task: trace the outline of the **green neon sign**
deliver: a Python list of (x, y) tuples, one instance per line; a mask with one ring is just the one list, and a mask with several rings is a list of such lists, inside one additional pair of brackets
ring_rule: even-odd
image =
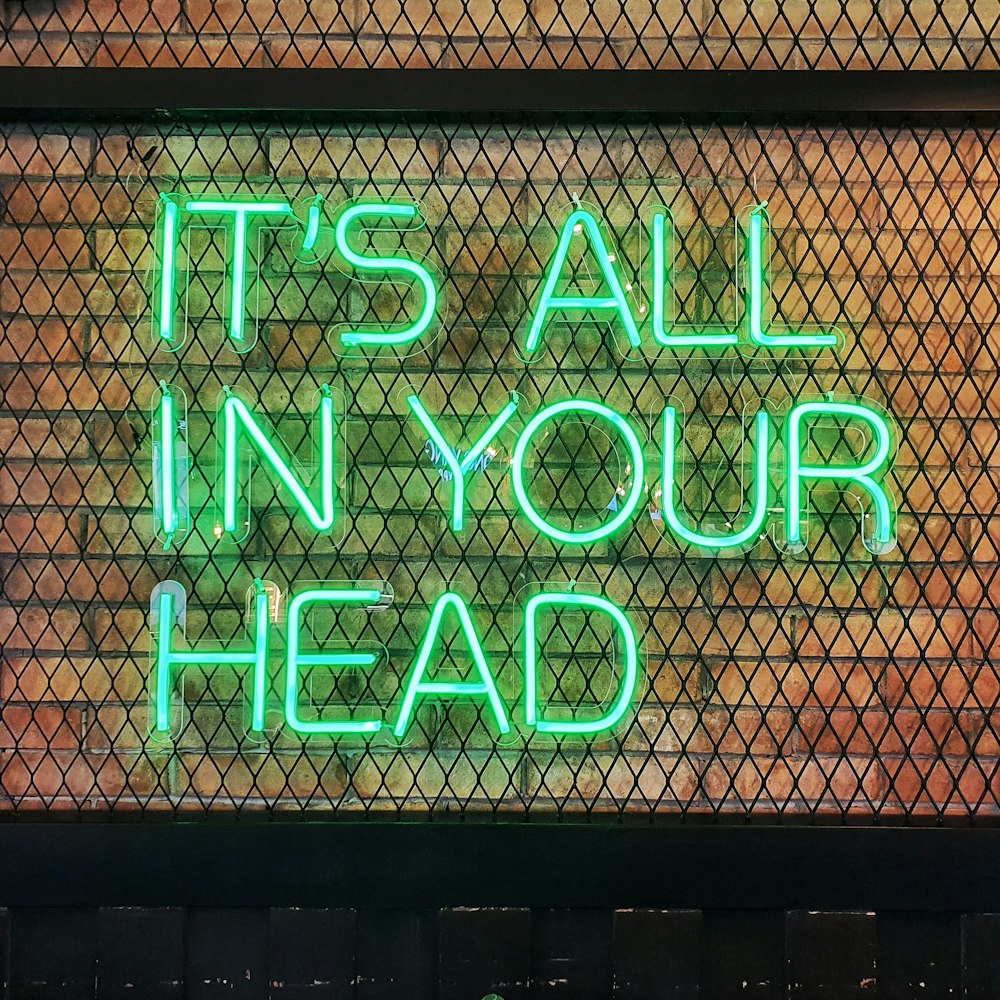
[[(155, 600), (158, 618), (152, 645), (153, 732), (162, 735), (171, 733), (174, 687), (186, 668), (226, 668), (249, 670), (250, 732), (265, 732), (270, 684), (283, 691), (284, 722), (303, 738), (321, 737), (373, 739), (383, 730), (384, 718), (304, 718), (299, 706), (303, 671), (321, 668), (337, 671), (376, 668), (385, 650), (328, 648), (304, 640), (307, 613), (312, 607), (361, 607), (371, 611), (381, 606), (382, 591), (361, 587), (316, 586), (297, 593), (288, 604), (284, 656), (272, 659), (271, 646), (279, 646), (269, 598), (261, 580), (256, 581), (254, 597), (253, 648), (246, 650), (174, 649), (175, 592), (185, 595), (179, 584), (164, 585)], [(634, 698), (638, 680), (639, 639), (627, 615), (605, 596), (544, 591), (528, 599), (524, 606), (524, 729), (560, 736), (595, 736), (613, 729), (623, 720)], [(501, 736), (512, 732), (513, 724), (499, 690), (467, 603), (455, 592), (446, 592), (435, 601), (422, 639), (406, 676), (392, 733), (397, 740), (406, 737), (422, 702), (467, 700), (481, 705)], [(620, 662), (610, 664), (622, 674), (609, 706), (594, 705), (601, 714), (594, 718), (548, 718), (537, 694), (537, 680), (545, 643), (538, 628), (539, 615), (546, 609), (606, 615), (621, 640)], [(469, 651), (458, 668), (472, 676), (462, 679), (433, 677), (441, 668), (434, 654), (441, 648), (445, 619), (452, 612)], [(456, 654), (450, 651), (445, 658), (456, 660)]]
[(298, 593), (290, 602), (288, 608), (288, 633), (286, 662), (285, 719), (291, 730), (306, 735), (376, 734), (382, 727), (382, 719), (348, 720), (304, 720), (299, 715), (299, 687), (301, 668), (323, 667), (333, 669), (372, 667), (379, 661), (380, 653), (370, 651), (332, 652), (302, 652), (300, 648), (300, 633), (305, 610), (312, 605), (375, 605), (381, 598), (380, 590), (316, 588)]
[(253, 216), (289, 216), (293, 214), (290, 204), (284, 201), (238, 202), (227, 200), (206, 200), (190, 199), (185, 204), (185, 211), (193, 215), (232, 216), (233, 248), (231, 259), (229, 317), (229, 337), (242, 347), (246, 339), (245, 328), (245, 312), (248, 220)]
[(221, 410), (222, 434), (224, 442), (223, 493), (223, 530), (234, 534), (239, 531), (237, 508), (240, 490), (239, 477), (240, 440), (246, 439), (265, 463), (288, 490), (315, 530), (327, 534), (334, 525), (334, 425), (333, 400), (328, 385), (321, 388), (317, 418), (319, 429), (319, 502), (314, 502), (301, 480), (292, 470), (290, 460), (274, 438), (242, 400), (224, 386), (225, 399)]
[(697, 331), (677, 325), (674, 317), (676, 306), (672, 277), (675, 259), (673, 220), (668, 212), (658, 212), (653, 216), (652, 229), (652, 335), (657, 344), (669, 348), (699, 347), (716, 348), (737, 345), (739, 337), (735, 330), (702, 329)]
[(466, 476), (487, 451), (499, 432), (517, 411), (518, 403), (516, 399), (507, 403), (462, 457), (449, 444), (433, 419), (415, 394), (406, 398), (409, 406), (442, 456), (451, 473), (454, 485), (451, 522), (452, 528), (456, 533), (462, 530), (464, 523)]
[[(558, 311), (588, 312), (609, 311), (617, 314), (633, 347), (639, 347), (640, 336), (623, 288), (596, 219), (587, 210), (577, 209), (567, 219), (562, 228), (557, 248), (550, 263), (525, 343), (526, 352), (531, 353), (539, 346), (543, 329), (550, 313)], [(605, 295), (556, 295), (569, 253), (573, 234), (586, 232), (599, 274), (609, 293)]]
[[(666, 209), (655, 211), (650, 222), (651, 264), (650, 338), (657, 347), (669, 349), (716, 349), (737, 346), (742, 340), (756, 347), (771, 349), (836, 347), (837, 331), (808, 331), (804, 328), (775, 332), (769, 318), (770, 286), (771, 226), (765, 203), (752, 208), (747, 215), (745, 242), (744, 330), (686, 326), (676, 323), (673, 282), (675, 232), (670, 213)], [(219, 217), (232, 223), (233, 248), (230, 256), (228, 337), (239, 352), (252, 347), (246, 335), (246, 305), (249, 226), (254, 219), (285, 219), (303, 226), (302, 251), (314, 251), (325, 218), (323, 195), (313, 196), (304, 221), (296, 219), (290, 202), (281, 199), (205, 198), (161, 195), (156, 260), (158, 272), (153, 323), (161, 344), (169, 351), (180, 346), (175, 330), (177, 247), (182, 230), (192, 217)], [(576, 207), (562, 225), (557, 245), (546, 271), (523, 345), (528, 356), (541, 347), (544, 329), (554, 313), (598, 314), (619, 322), (632, 348), (640, 347), (643, 335), (628, 297), (633, 284), (622, 279), (597, 218), (584, 208)], [(336, 251), (349, 268), (362, 274), (383, 274), (387, 280), (409, 282), (421, 300), (417, 317), (401, 326), (349, 330), (339, 334), (342, 345), (369, 348), (409, 345), (431, 328), (438, 310), (438, 291), (433, 275), (423, 262), (408, 256), (359, 253), (351, 244), (351, 231), (355, 226), (388, 221), (400, 223), (399, 233), (425, 225), (418, 204), (364, 201), (341, 208), (332, 227)], [(585, 236), (589, 251), (585, 272), (602, 287), (601, 294), (570, 294), (564, 283), (574, 236)], [(641, 318), (646, 306), (637, 308)]]
[(249, 651), (216, 650), (174, 651), (172, 638), (175, 620), (173, 594), (165, 590), (159, 595), (158, 614), (158, 630), (154, 645), (154, 666), (153, 684), (154, 694), (155, 732), (168, 733), (171, 728), (170, 716), (171, 696), (177, 673), (183, 668), (191, 666), (249, 668), (252, 679), (252, 708), (251, 731), (260, 733), (264, 730), (269, 642), (269, 615), (268, 598), (262, 587), (258, 587), (255, 603), (255, 640), (253, 649)]
[(746, 308), (750, 340), (755, 345), (772, 348), (801, 347), (835, 347), (839, 338), (835, 332), (819, 333), (790, 332), (783, 334), (773, 334), (768, 331), (769, 324), (766, 319), (765, 306), (769, 288), (765, 262), (770, 256), (770, 224), (765, 203), (751, 210), (749, 214), (746, 252), (747, 256), (748, 288)]
[[(528, 726), (535, 726), (540, 733), (567, 735), (593, 735), (612, 729), (624, 716), (634, 697), (638, 675), (638, 642), (631, 624), (623, 612), (608, 599), (592, 595), (565, 593), (542, 593), (529, 598), (525, 610), (526, 659), (525, 664), (525, 719)], [(555, 720), (542, 718), (537, 693), (539, 644), (537, 638), (537, 619), (542, 608), (582, 609), (607, 615), (614, 623), (623, 641), (624, 662), (622, 679), (619, 683), (617, 697), (601, 717), (587, 720), (571, 719)]]
[[(870, 549), (878, 555), (893, 549), (896, 539), (894, 506), (887, 487), (875, 478), (876, 474), (884, 475), (888, 468), (888, 461), (893, 451), (893, 437), (888, 421), (871, 407), (845, 402), (823, 401), (800, 403), (793, 407), (786, 421), (786, 448), (788, 459), (788, 477), (786, 515), (786, 536), (790, 545), (797, 548), (802, 545), (803, 480), (828, 480), (855, 483), (865, 491), (874, 506), (875, 526), (869, 541), (862, 535)], [(859, 421), (869, 427), (874, 435), (875, 449), (867, 461), (851, 464), (807, 464), (802, 461), (802, 452), (815, 417), (838, 418), (843, 423)]]
[[(503, 735), (511, 731), (505, 707), (500, 697), (467, 605), (459, 595), (449, 592), (441, 596), (434, 605), (429, 623), (411, 669), (399, 715), (393, 730), (396, 737), (402, 737), (410, 726), (417, 702), (427, 698), (484, 698), (492, 711), (498, 731)], [(469, 655), (479, 681), (429, 681), (424, 679), (435, 647), (439, 640), (443, 618), (449, 608), (455, 612), (469, 648)]]
[[(784, 416), (761, 409), (752, 418), (743, 483), (746, 503), (719, 528), (685, 510), (679, 462), (685, 430), (675, 406), (662, 403), (662, 440), (656, 440), (653, 410), (643, 414), (651, 429), (640, 438), (628, 416), (602, 401), (579, 398), (541, 400), (519, 431), (521, 398), (513, 391), (504, 406), (482, 406), (482, 431), (469, 433), (465, 450), (421, 401), (422, 388), (409, 386), (398, 395), (427, 444), (432, 463), (449, 487), (445, 530), (459, 536), (467, 529), (466, 500), (472, 479), (494, 461), (493, 472), (508, 481), (519, 515), (556, 545), (590, 545), (617, 534), (641, 517), (647, 470), (658, 448), (663, 460), (655, 486), (661, 493), (664, 536), (712, 553), (752, 545), (768, 530), (771, 513), (780, 521), (789, 552), (804, 546), (812, 484), (827, 481), (860, 495), (864, 544), (880, 555), (895, 544), (895, 503), (887, 484), (895, 438), (889, 419), (864, 401), (794, 399)], [(302, 738), (406, 739), (421, 703), (467, 701), (476, 705), (496, 734), (592, 737), (626, 721), (638, 688), (640, 639), (626, 611), (605, 596), (545, 590), (523, 604), (524, 720), (505, 703), (467, 600), (450, 589), (437, 595), (402, 685), (396, 713), (384, 706), (308, 708), (302, 690), (319, 671), (378, 671), (387, 651), (319, 641), (308, 630), (314, 614), (384, 610), (386, 596), (368, 581), (320, 582), (293, 593), (282, 620), (259, 578), (247, 604), (247, 642), (234, 649), (191, 649), (177, 643), (178, 585), (156, 592), (151, 646), (151, 731), (170, 733), (178, 679), (189, 668), (229, 668), (247, 673), (250, 732), (263, 733), (269, 706)], [(165, 350), (178, 350), (178, 246), (189, 226), (212, 219), (233, 237), (226, 263), (229, 287), (227, 340), (242, 350), (249, 346), (247, 288), (252, 286), (249, 235), (271, 221), (300, 227), (302, 249), (319, 261), (330, 230), (338, 259), (370, 281), (373, 274), (413, 295), (420, 307), (402, 325), (352, 329), (339, 335), (342, 345), (365, 349), (412, 344), (433, 326), (439, 295), (429, 267), (405, 255), (367, 254), (354, 247), (358, 229), (370, 225), (401, 233), (424, 223), (417, 205), (364, 201), (341, 209), (327, 227), (323, 196), (312, 197), (300, 219), (286, 200), (163, 196), (158, 207), (154, 293), (150, 298), (154, 333)], [(647, 336), (660, 348), (723, 349), (748, 343), (759, 349), (828, 348), (837, 344), (836, 332), (778, 328), (770, 323), (770, 224), (763, 204), (746, 216), (743, 313), (729, 328), (677, 324), (674, 296), (674, 228), (668, 211), (657, 211), (651, 221), (652, 296), (647, 330), (636, 322), (616, 257), (594, 215), (579, 206), (566, 219), (540, 285), (526, 337), (526, 352), (541, 350), (546, 328), (557, 314), (595, 314), (623, 329), (633, 349)], [(330, 534), (337, 516), (336, 424), (332, 390), (324, 383), (318, 390), (314, 424), (315, 462), (305, 471), (259, 407), (225, 386), (214, 431), (220, 460), (213, 476), (221, 532), (241, 539), (249, 517), (250, 458), (266, 470), (317, 534)], [(597, 424), (608, 436), (625, 474), (597, 523), (561, 525), (555, 511), (540, 504), (528, 469), (545, 470), (544, 441), (560, 418)], [(596, 615), (609, 622), (616, 643), (608, 665), (618, 683), (601, 704), (574, 707), (539, 692), (546, 646), (539, 622), (548, 614)], [(165, 548), (182, 548), (195, 516), (188, 508), (187, 399), (178, 387), (162, 381), (152, 411), (154, 527)], [(575, 270), (570, 252), (584, 243), (591, 276), (600, 291), (572, 294), (566, 277)], [(467, 648), (457, 663), (442, 635), (448, 622), (457, 626)], [(821, 461), (811, 456), (831, 427), (840, 439)], [(509, 457), (498, 443), (502, 435), (514, 441)], [(783, 457), (784, 468), (771, 467), (771, 453)], [(862, 446), (847, 448), (847, 429)]]
[(186, 403), (183, 393), (161, 379), (158, 391), (158, 401), (154, 406), (152, 423), (154, 432), (153, 465), (154, 521), (157, 535), (163, 543), (164, 550), (168, 550), (185, 536), (190, 526), (190, 515), (188, 501), (188, 457)]
[[(511, 467), (513, 491), (522, 512), (538, 531), (557, 542), (582, 545), (591, 544), (615, 533), (631, 518), (642, 494), (644, 471), (644, 459), (642, 447), (635, 432), (624, 418), (604, 404), (582, 399), (572, 399), (543, 408), (526, 425), (517, 440), (513, 454)], [(632, 485), (614, 516), (598, 527), (582, 531), (566, 530), (553, 525), (540, 514), (528, 495), (524, 476), (526, 454), (533, 437), (545, 422), (566, 413), (579, 413), (590, 414), (611, 424), (625, 442), (632, 471)]]
[(160, 286), (156, 323), (160, 339), (168, 345), (168, 349), (175, 349), (174, 316), (176, 305), (175, 299), (176, 267), (176, 246), (178, 227), (178, 205), (168, 197), (161, 195), (162, 217), (159, 246)]
[(423, 296), (423, 305), (417, 318), (410, 326), (395, 330), (385, 328), (363, 331), (344, 332), (340, 336), (344, 346), (362, 345), (375, 347), (404, 345), (416, 341), (432, 324), (437, 308), (437, 290), (432, 276), (423, 265), (404, 257), (372, 257), (357, 253), (349, 244), (348, 229), (355, 221), (366, 218), (398, 219), (408, 223), (420, 217), (417, 205), (407, 204), (361, 203), (345, 209), (340, 215), (335, 226), (335, 240), (337, 249), (348, 264), (361, 271), (396, 272), (409, 276), (420, 286)]
[(768, 512), (769, 488), (768, 459), (770, 443), (770, 420), (765, 410), (758, 412), (755, 419), (755, 439), (754, 490), (750, 517), (742, 529), (709, 534), (688, 527), (679, 516), (675, 493), (680, 496), (681, 486), (676, 480), (676, 459), (678, 428), (675, 407), (665, 406), (663, 414), (663, 515), (669, 528), (681, 539), (690, 544), (709, 549), (723, 549), (741, 546), (753, 541), (761, 534)]

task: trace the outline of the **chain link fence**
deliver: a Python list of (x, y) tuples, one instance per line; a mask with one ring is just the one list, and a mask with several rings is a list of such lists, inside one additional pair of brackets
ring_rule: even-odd
[[(548, 817), (988, 821), (1000, 812), (997, 448), (997, 133), (983, 128), (632, 125), (434, 120), (254, 122), (11, 124), (0, 138), (0, 538), (2, 682), (0, 781), (5, 811), (20, 814), (268, 812), (330, 817)], [(673, 406), (681, 423), (674, 466), (685, 522), (719, 534), (746, 524), (752, 507), (749, 449), (756, 412), (770, 413), (777, 430), (799, 400), (857, 400), (888, 417), (896, 441), (886, 488), (897, 508), (895, 547), (875, 544), (871, 495), (838, 482), (812, 482), (803, 544), (787, 544), (788, 445), (776, 431), (767, 450), (768, 511), (746, 546), (719, 550), (684, 542), (663, 518), (664, 408)], [(540, 589), (604, 596), (625, 611), (640, 641), (636, 697), (615, 729), (590, 735), (548, 735), (525, 723), (524, 605)], [(240, 531), (221, 531), (219, 417), (226, 387), (269, 422), (306, 482), (315, 475), (314, 413), (324, 385), (336, 410), (336, 524), (321, 534), (262, 462), (241, 489)], [(648, 334), (656, 294), (652, 218), (670, 211), (677, 330), (741, 330), (747, 319), (748, 225), (765, 202), (771, 237), (769, 289), (776, 325), (840, 333), (834, 349), (656, 348)], [(180, 350), (164, 351), (156, 329), (164, 206), (179, 198), (286, 200), (300, 226), (271, 221), (249, 228), (246, 349), (234, 352), (227, 336), (233, 228), (193, 221), (178, 242)], [(306, 718), (385, 718), (379, 734), (339, 738), (295, 732), (285, 722), (283, 660), (289, 598), (315, 580), (376, 589), (381, 609), (348, 608), (310, 625), (311, 648), (375, 647), (378, 663), (341, 670), (305, 666), (295, 700)], [(402, 734), (392, 728), (435, 604), (448, 591), (464, 600), (511, 723), (504, 734), (486, 698), (424, 698)], [(608, 704), (619, 682), (620, 644), (605, 616), (566, 611), (539, 617), (540, 685), (552, 713)], [(344, 347), (343, 330), (405, 324), (416, 301), (405, 276), (359, 272), (333, 246), (338, 212), (357, 201), (419, 207), (423, 228), (374, 223), (351, 236), (359, 252), (422, 262), (440, 287), (434, 323), (413, 345), (376, 351)], [(151, 594), (173, 579), (189, 648), (250, 648), (259, 579), (274, 632), (258, 727), (245, 671), (219, 664), (186, 666), (171, 679), (165, 729), (154, 722)], [(633, 487), (641, 497), (617, 532), (585, 545), (561, 545), (528, 521), (512, 486), (514, 447), (540, 408), (575, 397), (601, 401), (630, 422), (645, 460), (642, 481), (615, 430), (583, 413), (561, 415), (535, 436), (523, 472), (543, 519), (574, 531), (606, 524)], [(567, 221), (582, 210), (594, 219), (643, 339), (638, 350), (608, 313), (554, 314), (535, 353), (525, 341), (561, 231), (569, 232), (564, 294), (595, 295), (605, 263)], [(162, 385), (183, 408), (185, 530), (165, 548), (155, 482)], [(451, 526), (454, 478), (407, 400), (416, 394), (449, 442), (472, 442), (515, 393), (519, 409), (469, 476), (463, 529)], [(865, 430), (829, 418), (806, 449), (813, 464), (864, 458)], [(453, 621), (439, 637), (440, 677), (469, 681), (473, 645)], [(309, 253), (303, 227), (323, 197)]]
[(724, 69), (818, 68), (823, 69), (996, 69), (1000, 63), (1000, 4), (995, 0), (753, 0), (660, 0), (590, 0), (574, 4), (551, 0), (379, 0), (225, 0), (8, 0), (0, 5), (0, 64), (43, 66), (143, 66), (348, 67)]

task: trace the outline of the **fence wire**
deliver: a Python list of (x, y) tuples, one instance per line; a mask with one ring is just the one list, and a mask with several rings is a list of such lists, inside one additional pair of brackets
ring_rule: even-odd
[[(273, 811), (305, 816), (718, 818), (987, 821), (1000, 813), (997, 404), (998, 133), (982, 128), (577, 125), (527, 119), (520, 123), (415, 120), (390, 126), (346, 119), (257, 123), (9, 125), (0, 138), (0, 592), (2, 808), (13, 813)], [(184, 586), (186, 639), (193, 647), (246, 641), (256, 578), (286, 598), (309, 581), (366, 581), (393, 594), (384, 611), (344, 610), (316, 633), (385, 648), (376, 670), (306, 670), (300, 703), (318, 719), (344, 710), (393, 719), (433, 604), (447, 590), (466, 600), (506, 704), (522, 700), (523, 625), (516, 611), (541, 586), (605, 595), (627, 611), (643, 647), (636, 702), (611, 734), (557, 738), (516, 723), (501, 736), (483, 699), (426, 700), (406, 733), (340, 740), (296, 734), (283, 723), (281, 670), (272, 662), (263, 733), (251, 726), (243, 674), (222, 666), (180, 670), (170, 693), (170, 733), (156, 733), (150, 699), (150, 594), (165, 579)], [(684, 415), (677, 474), (692, 521), (722, 526), (747, 515), (747, 424), (762, 406), (777, 416), (802, 399), (862, 399), (890, 416), (899, 434), (890, 486), (898, 506), (897, 547), (873, 555), (869, 504), (849, 491), (813, 489), (805, 545), (790, 548), (781, 534), (782, 444), (773, 443), (774, 508), (752, 545), (715, 553), (683, 543), (665, 527), (656, 490), (666, 404)], [(649, 217), (667, 207), (675, 224), (677, 320), (703, 328), (733, 326), (741, 312), (746, 212), (766, 201), (773, 233), (771, 292), (781, 322), (842, 333), (835, 351), (632, 350), (618, 325), (594, 315), (554, 319), (537, 354), (526, 356), (525, 335), (562, 225), (576, 208), (592, 212), (644, 330), (653, 300)], [(526, 521), (512, 495), (511, 454), (518, 431), (539, 407), (576, 395), (606, 402), (633, 423), (647, 461), (642, 500), (617, 534), (587, 546), (554, 544)], [(328, 208), (311, 257), (285, 228), (261, 229), (253, 241), (252, 350), (237, 354), (225, 342), (226, 230), (202, 226), (183, 245), (185, 346), (171, 354), (157, 345), (154, 234), (163, 194), (287, 198), (301, 214), (321, 194)], [(270, 418), (308, 474), (315, 397), (329, 383), (337, 408), (336, 529), (321, 536), (267, 477), (256, 473), (242, 542), (222, 533), (213, 497), (218, 454), (214, 423), (224, 384)], [(344, 326), (402, 322), (413, 300), (385, 275), (358, 275), (331, 252), (329, 218), (356, 198), (420, 206), (425, 228), (368, 232), (364, 252), (410, 253), (441, 282), (436, 324), (414, 345), (391, 352), (340, 348)], [(552, 421), (529, 464), (532, 494), (553, 523), (594, 526), (633, 473), (619, 441), (580, 416)], [(597, 614), (547, 617), (542, 686), (551, 705), (606, 703), (615, 684), (613, 629)], [(186, 401), (191, 532), (167, 550), (154, 533), (154, 409), (162, 381)], [(491, 459), (471, 474), (464, 529), (448, 524), (453, 485), (406, 401), (415, 392), (451, 439), (472, 441), (515, 391), (522, 404)], [(864, 451), (836, 421), (817, 435), (813, 460)], [(569, 259), (577, 295), (595, 287), (594, 260), (575, 244)], [(468, 643), (446, 629), (444, 657), (469, 662)]]
[(509, 68), (643, 68), (996, 69), (1000, 52), (1000, 3), (996, 0), (726, 0), (592, 0), (570, 3), (551, 0), (379, 0), (225, 0), (8, 0), (0, 5), (0, 64), (62, 66), (243, 66)]

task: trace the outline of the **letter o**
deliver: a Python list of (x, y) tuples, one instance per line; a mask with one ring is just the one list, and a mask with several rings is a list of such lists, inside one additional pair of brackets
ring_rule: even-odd
[[(633, 513), (642, 495), (644, 479), (644, 461), (640, 442), (635, 432), (624, 418), (609, 407), (589, 400), (572, 399), (548, 406), (538, 411), (523, 429), (516, 443), (512, 459), (512, 482), (514, 494), (524, 514), (539, 531), (556, 541), (571, 544), (590, 544), (611, 535), (621, 527)], [(533, 506), (527, 494), (524, 481), (523, 468), (525, 454), (532, 437), (544, 422), (566, 412), (585, 412), (604, 419), (613, 425), (625, 440), (630, 453), (633, 479), (631, 489), (615, 516), (595, 529), (581, 532), (563, 530), (552, 525), (543, 518)]]

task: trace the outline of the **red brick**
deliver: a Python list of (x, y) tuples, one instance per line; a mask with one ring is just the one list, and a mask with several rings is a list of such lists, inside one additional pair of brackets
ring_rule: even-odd
[(8, 225), (0, 226), (0, 265), (13, 269), (31, 269), (60, 270), (85, 269), (91, 266), (91, 255), (84, 231), (78, 227), (66, 226), (55, 229), (45, 226), (30, 226), (20, 229)]
[(57, 272), (10, 271), (0, 281), (0, 309), (6, 312), (42, 317), (61, 315), (68, 323), (79, 319), (83, 314), (101, 316), (113, 313), (138, 316), (147, 304), (141, 276), (133, 274), (114, 274), (109, 277), (96, 273), (80, 270), (73, 272), (72, 276)]
[(266, 40), (266, 54), (269, 64), (284, 67), (337, 68), (398, 68), (425, 69), (442, 65), (445, 47), (442, 40), (393, 34), (387, 37), (383, 34), (346, 36), (296, 34), (291, 36), (275, 34)]
[(750, 656), (765, 654), (770, 657), (781, 657), (789, 653), (792, 622), (767, 611), (743, 611), (735, 609), (723, 608), (714, 613), (699, 610), (683, 613), (662, 611), (652, 614), (652, 628), (646, 632), (647, 653), (651, 655), (662, 649), (674, 656), (689, 655), (719, 656), (723, 655)]
[[(36, 416), (0, 416), (0, 452), (6, 460), (29, 459), (79, 460), (89, 458), (90, 450), (89, 443), (83, 434), (83, 421), (75, 415), (62, 413)], [(33, 401), (34, 394), (25, 383), (19, 382), (8, 389), (7, 396), (11, 404)], [(61, 397), (58, 402), (66, 402)]]
[(5, 217), (17, 225), (74, 226), (90, 226), (96, 223), (118, 227), (129, 223), (149, 225), (155, 210), (155, 202), (152, 196), (139, 198), (123, 184), (65, 179), (54, 185), (50, 179), (42, 181), (22, 179), (0, 181), (0, 195), (5, 205)]
[(0, 643), (6, 650), (27, 649), (57, 652), (86, 649), (90, 643), (81, 613), (70, 608), (20, 607), (0, 607)]
[(82, 730), (81, 710), (52, 705), (31, 705), (6, 703), (0, 711), (0, 749), (39, 749), (49, 747), (53, 749), (74, 749), (80, 746)]
[(78, 531), (79, 525), (74, 515), (61, 511), (45, 511), (34, 513), (14, 509), (7, 512), (0, 520), (0, 553), (46, 554), (73, 554), (79, 551)]
[(5, 700), (24, 701), (31, 703), (52, 701), (101, 703), (108, 700), (140, 698), (145, 693), (148, 664), (145, 660), (113, 657), (102, 653), (99, 657), (83, 655), (65, 656), (28, 655), (23, 657), (5, 656), (0, 664), (0, 692)]
[(158, 177), (182, 177), (186, 180), (198, 178), (217, 181), (228, 177), (245, 182), (247, 177), (261, 177), (269, 173), (259, 137), (248, 135), (214, 135), (209, 132), (197, 137), (178, 133), (162, 138), (158, 135), (142, 136), (107, 135), (99, 141), (93, 170), (100, 177), (125, 176), (138, 172)]
[(826, 805), (841, 810), (850, 803), (856, 811), (869, 812), (871, 808), (866, 799), (879, 800), (884, 793), (886, 782), (885, 773), (877, 758), (866, 756), (849, 757), (836, 755), (803, 756), (795, 760), (794, 772), (797, 788), (797, 797), (805, 804)]
[(8, 31), (5, 35), (5, 44), (0, 51), (0, 65), (23, 67), (45, 66), (80, 67), (88, 65), (95, 49), (97, 40), (79, 33), (71, 37), (67, 32), (54, 30), (46, 32), (43, 39), (39, 32), (32, 30)]
[(99, 560), (1, 559), (0, 564), (5, 570), (4, 594), (10, 601), (87, 602), (98, 600), (105, 602), (119, 602), (128, 600), (135, 593), (148, 593), (158, 580), (158, 574), (149, 566), (122, 565)]
[(82, 754), (78, 751), (27, 749), (4, 752), (2, 768), (3, 790), (13, 801), (13, 807), (20, 810), (50, 806), (57, 809), (92, 808), (105, 809), (117, 803), (124, 807), (133, 806), (161, 788), (157, 764), (150, 758), (139, 755)]
[(71, 324), (60, 319), (36, 321), (15, 317), (4, 322), (0, 330), (0, 365), (25, 363), (40, 364), (79, 363), (84, 334), (82, 323)]
[(69, 467), (52, 462), (40, 463), (10, 462), (0, 467), (0, 503), (14, 505), (30, 503), (34, 505), (53, 503), (65, 508), (102, 508), (114, 505), (133, 507), (146, 503), (147, 488), (136, 469), (113, 463), (103, 466), (91, 465), (81, 462)]
[(756, 662), (751, 660), (744, 662), (726, 662), (714, 669), (715, 691), (712, 696), (728, 704), (744, 704), (788, 706), (792, 708), (811, 705), (863, 707), (877, 702), (876, 687), (879, 681), (881, 668), (871, 661), (825, 660), (782, 663)]
[(309, 0), (185, 0), (185, 14), (193, 32), (209, 35), (224, 34), (258, 36), (286, 33), (319, 34), (337, 34), (350, 32), (350, 24), (339, 5), (322, 16), (311, 10)]
[(271, 166), (278, 177), (307, 177), (317, 180), (356, 178), (368, 183), (389, 178), (398, 179), (401, 169), (407, 180), (428, 181), (437, 169), (440, 155), (439, 141), (431, 137), (421, 139), (397, 138), (386, 139), (364, 136), (330, 136), (321, 137), (272, 138), (269, 145)]
[(918, 661), (912, 664), (890, 663), (886, 667), (883, 689), (886, 702), (890, 707), (903, 706), (926, 709), (935, 708), (973, 708), (977, 705), (994, 708), (1000, 699), (1000, 678), (988, 663), (970, 659), (935, 664)]
[(96, 36), (93, 41), (93, 52), (88, 64), (95, 67), (144, 67), (148, 66), (198, 68), (216, 67), (223, 68), (241, 67), (258, 68), (265, 64), (264, 49), (258, 36), (197, 36), (187, 31), (177, 30), (167, 36), (153, 32), (147, 35), (116, 35)]
[(87, 135), (68, 136), (56, 134), (40, 134), (25, 131), (8, 133), (0, 141), (0, 176), (19, 178), (37, 177), (51, 182), (53, 175), (59, 178), (82, 177), (89, 169), (93, 154), (93, 140)]
[(248, 800), (276, 801), (281, 798), (295, 797), (303, 806), (311, 797), (325, 805), (340, 798), (346, 789), (346, 773), (339, 758), (328, 755), (300, 755), (248, 754), (236, 756), (231, 754), (195, 755), (183, 754), (171, 781), (173, 795), (192, 795), (219, 800), (217, 804), (230, 806)]
[(952, 657), (967, 654), (973, 643), (972, 629), (967, 615), (960, 611), (933, 612), (916, 608), (904, 614), (888, 610), (875, 614), (856, 612), (841, 614), (823, 612), (800, 622), (796, 635), (797, 649), (802, 656), (814, 657), (827, 656), (851, 658), (864, 657)]
[(795, 606), (849, 608), (878, 607), (884, 598), (885, 587), (881, 573), (870, 565), (849, 564), (845, 565), (785, 561), (772, 563), (762, 560), (755, 560), (749, 563), (720, 563), (714, 575), (712, 591), (715, 605), (737, 604), (746, 608), (764, 604), (778, 608)]
[(846, 753), (857, 754), (874, 753), (890, 721), (887, 712), (878, 709), (836, 708), (831, 709), (807, 708), (797, 713), (798, 734), (796, 740), (796, 749), (809, 753), (832, 754)]
[[(910, 757), (906, 759), (887, 762), (890, 792), (887, 811), (921, 814), (967, 814), (970, 805), (977, 806), (981, 798), (985, 799), (985, 806), (979, 810), (983, 815), (997, 814), (996, 779), (997, 759), (980, 761), (968, 767), (964, 760), (946, 760)], [(990, 778), (989, 785), (984, 777), (982, 768)]]
[(118, 0), (69, 0), (55, 8), (35, 0), (29, 0), (11, 13), (11, 17), (6, 26), (14, 30), (39, 29), (46, 34), (52, 29), (69, 28), (74, 32), (140, 33), (168, 29), (179, 21), (181, 9), (180, 0), (129, 0), (125, 3)]

